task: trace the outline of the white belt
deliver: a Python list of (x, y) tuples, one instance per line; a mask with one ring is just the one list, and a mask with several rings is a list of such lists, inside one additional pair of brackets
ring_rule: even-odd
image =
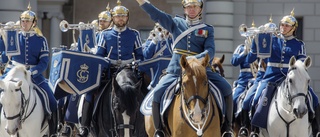
[(249, 68), (243, 68), (245, 69), (240, 69), (240, 72), (251, 72), (251, 69)]
[(35, 67), (37, 65), (28, 65), (20, 63), (15, 61), (11, 61), (12, 63), (13, 64), (8, 64), (7, 66), (8, 68), (12, 68), (17, 65), (22, 65), (26, 67), (28, 69)]
[(134, 61), (132, 60), (134, 59), (124, 60), (119, 59), (119, 60), (108, 59), (112, 65), (123, 66), (128, 65), (126, 64), (130, 64)]
[(268, 66), (282, 68), (289, 68), (289, 64), (275, 63), (268, 62), (267, 65)]

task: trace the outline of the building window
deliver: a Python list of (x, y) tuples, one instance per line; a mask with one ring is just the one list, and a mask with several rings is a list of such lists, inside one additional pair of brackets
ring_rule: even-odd
[(296, 18), (298, 22), (298, 27), (296, 31), (296, 37), (301, 40), (303, 40), (303, 17), (298, 17)]

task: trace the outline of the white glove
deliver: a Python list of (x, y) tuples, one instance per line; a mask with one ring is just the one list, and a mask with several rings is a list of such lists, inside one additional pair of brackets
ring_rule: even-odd
[(142, 5), (146, 2), (149, 2), (146, 0), (135, 0), (140, 4), (138, 5)]
[(187, 60), (192, 59), (192, 58), (197, 59), (195, 56), (187, 56), (186, 58)]

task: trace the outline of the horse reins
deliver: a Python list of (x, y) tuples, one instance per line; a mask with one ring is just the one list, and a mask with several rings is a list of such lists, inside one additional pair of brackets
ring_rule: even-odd
[[(21, 89), (21, 87), (17, 89), (15, 89), (15, 92), (21, 92), (21, 101), (22, 103), (20, 109), (20, 113), (17, 114), (13, 116), (7, 116), (5, 112), (6, 111), (2, 111), (4, 112), (4, 117), (8, 120), (13, 120), (20, 117), (20, 125), (23, 122), (31, 115), (35, 108), (37, 104), (37, 101), (35, 97), (35, 102), (29, 114), (26, 114), (25, 111), (26, 109), (27, 111), (29, 106), (31, 94), (30, 93), (28, 99), (26, 99), (24, 94)], [(12, 80), (9, 81), (16, 82), (18, 81)], [(21, 116), (22, 116), (24, 115), (24, 116), (22, 119)], [(32, 90), (31, 88), (30, 90)], [(29, 87), (30, 89), (30, 86)]]

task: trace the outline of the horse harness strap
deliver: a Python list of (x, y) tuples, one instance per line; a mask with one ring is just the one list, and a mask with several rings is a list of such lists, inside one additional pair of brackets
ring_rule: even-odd
[(275, 104), (277, 112), (280, 117), (283, 121), (283, 123), (284, 121), (286, 125), (287, 137), (289, 137), (289, 132), (290, 124), (296, 120), (296, 118), (295, 118), (289, 122), (286, 121), (282, 116), (279, 111), (277, 99), (277, 93), (276, 91), (275, 98)]
[[(25, 108), (23, 107), (27, 106), (26, 110), (28, 110), (29, 105), (30, 101), (30, 93), (28, 99), (26, 99), (21, 89), (21, 86), (19, 89), (15, 89), (15, 92), (19, 92), (17, 91), (21, 92), (22, 96), (21, 97), (21, 101), (22, 103), (20, 109), (20, 113), (13, 116), (8, 116), (10, 117), (6, 116), (5, 110), (4, 112), (3, 110), (4, 114), (4, 117), (8, 120), (12, 120), (20, 117), (24, 115), (24, 117), (20, 119), (21, 124), (23, 122), (31, 115), (35, 108), (37, 104), (37, 101), (35, 97), (35, 102), (29, 114), (26, 114), (25, 112)], [(17, 82), (18, 81), (12, 80), (9, 81)], [(30, 90), (32, 90), (31, 88)]]
[[(184, 100), (182, 96), (181, 99), (180, 114), (182, 118), (194, 131), (196, 131), (198, 135), (199, 136), (197, 137), (202, 137), (203, 133), (206, 131), (209, 126), (209, 124), (200, 131), (201, 133), (201, 135), (199, 135), (200, 133), (198, 134), (198, 130), (196, 128), (195, 129), (193, 125), (191, 125), (190, 121), (189, 121), (187, 116), (185, 116), (182, 104), (183, 101), (181, 100)], [(211, 123), (215, 114), (214, 113), (214, 108), (212, 108), (212, 112), (213, 112), (210, 118), (209, 123)], [(207, 96), (213, 97), (212, 96), (212, 94), (208, 93), (210, 94)], [(211, 102), (210, 101), (206, 103), (209, 103), (209, 107), (210, 108), (210, 104)], [(205, 100), (201, 97), (199, 97), (203, 100)], [(206, 101), (207, 99), (207, 102), (209, 97), (207, 97)], [(211, 105), (213, 106), (211, 107), (214, 107), (213, 103)], [(208, 113), (208, 114), (210, 113), (210, 109), (209, 110)], [(203, 126), (205, 126), (206, 122), (205, 122)], [(190, 96), (189, 101), (190, 99), (191, 98), (193, 97), (191, 97)], [(193, 99), (195, 99), (195, 98), (194, 96)], [(185, 103), (187, 102), (185, 101), (184, 101)]]

